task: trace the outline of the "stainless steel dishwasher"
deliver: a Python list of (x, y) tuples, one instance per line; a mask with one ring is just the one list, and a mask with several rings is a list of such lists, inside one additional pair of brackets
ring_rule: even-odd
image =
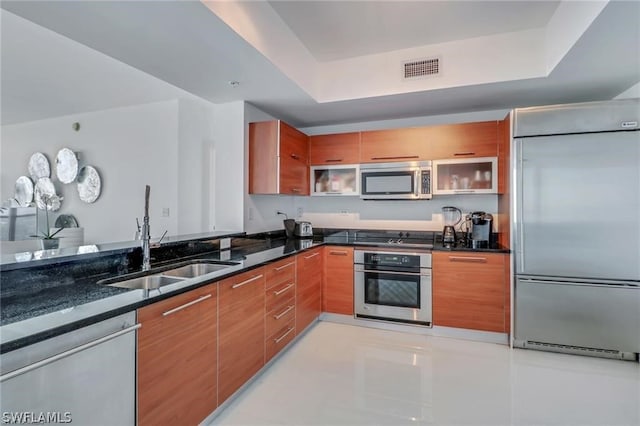
[(87, 425), (135, 425), (135, 352), (137, 323), (135, 313), (131, 312), (2, 355), (0, 383), (0, 404), (3, 423), (69, 423)]

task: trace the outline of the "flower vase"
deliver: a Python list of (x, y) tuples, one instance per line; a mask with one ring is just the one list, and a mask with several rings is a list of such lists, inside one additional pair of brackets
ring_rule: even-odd
[(46, 250), (57, 249), (59, 248), (59, 239), (57, 238), (53, 238), (49, 239), (40, 239), (42, 250)]

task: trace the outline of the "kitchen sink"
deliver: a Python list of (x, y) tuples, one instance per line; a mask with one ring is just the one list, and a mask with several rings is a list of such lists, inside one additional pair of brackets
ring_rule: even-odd
[(162, 272), (162, 276), (166, 276), (184, 278), (192, 278), (200, 276), (206, 274), (222, 270), (234, 265), (224, 264), (205, 263), (197, 262), (198, 263), (193, 263), (177, 268), (169, 270)]
[(172, 268), (166, 265), (163, 269), (149, 270), (145, 276), (139, 273), (106, 279), (99, 281), (97, 284), (123, 288), (148, 290), (157, 289), (164, 286), (177, 283), (187, 279), (194, 278), (207, 274), (224, 270), (231, 267), (239, 265), (237, 263), (197, 259), (178, 263)]
[(160, 275), (149, 275), (136, 278), (129, 279), (122, 281), (118, 281), (107, 285), (115, 287), (134, 289), (147, 289), (145, 290), (157, 289), (163, 286), (176, 283), (182, 281), (183, 279)]

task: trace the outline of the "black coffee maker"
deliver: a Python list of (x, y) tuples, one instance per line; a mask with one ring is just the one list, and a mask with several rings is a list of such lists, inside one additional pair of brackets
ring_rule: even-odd
[(472, 248), (489, 248), (492, 234), (493, 215), (480, 211), (476, 212), (473, 212), (466, 216), (468, 235), (468, 245)]

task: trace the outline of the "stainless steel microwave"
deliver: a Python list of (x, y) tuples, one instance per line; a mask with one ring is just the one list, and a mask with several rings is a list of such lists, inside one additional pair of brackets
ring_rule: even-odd
[(432, 199), (431, 188), (431, 161), (415, 161), (413, 162), (391, 163), (361, 164), (360, 168), (361, 190), (361, 198), (366, 199), (405, 199), (409, 200), (426, 199)]

